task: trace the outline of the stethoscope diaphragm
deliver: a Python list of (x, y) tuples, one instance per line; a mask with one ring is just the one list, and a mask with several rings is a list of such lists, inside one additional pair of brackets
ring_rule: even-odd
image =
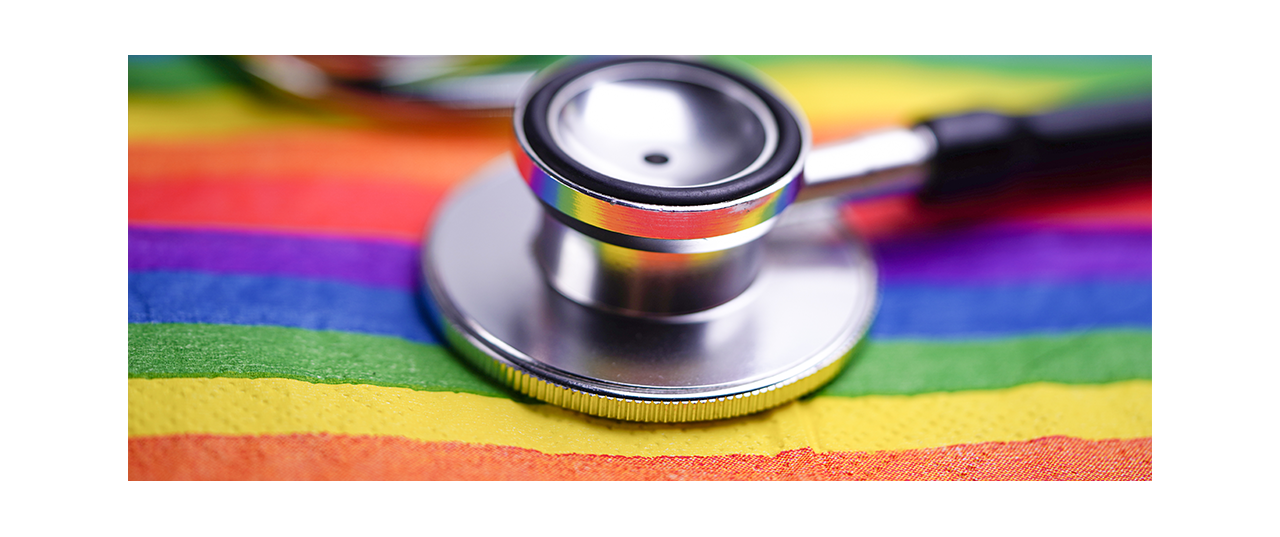
[(876, 275), (871, 257), (844, 225), (821, 205), (783, 212), (800, 188), (809, 134), (796, 109), (758, 83), (720, 68), (680, 60), (626, 59), (571, 66), (539, 80), (516, 107), (515, 121), (521, 152), (495, 163), (448, 199), (440, 209), (423, 254), (423, 266), (434, 312), (450, 343), (477, 366), (528, 396), (590, 414), (626, 420), (673, 422), (726, 418), (763, 410), (800, 397), (834, 377), (870, 324), (876, 301)]

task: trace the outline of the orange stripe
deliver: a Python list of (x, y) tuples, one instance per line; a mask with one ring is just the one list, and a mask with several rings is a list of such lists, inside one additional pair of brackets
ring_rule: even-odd
[(176, 182), (129, 184), (129, 222), (189, 226), (264, 229), (284, 231), (301, 231), (392, 238), (414, 241), (419, 239), (445, 189), (403, 184), (352, 184), (341, 181), (320, 181), (302, 182), (286, 180), (232, 181), (200, 180)]
[(512, 144), (510, 135), (459, 135), (354, 130), (319, 130), (249, 135), (237, 138), (176, 142), (132, 141), (129, 148), (129, 183), (215, 179), (227, 181), (261, 178), (299, 180), (338, 179), (353, 183), (375, 182), (443, 186), (464, 180), (490, 160), (510, 149)]
[(812, 142), (815, 147), (830, 143), (834, 143), (865, 134), (872, 131), (896, 127), (908, 127), (912, 125), (899, 121), (895, 118), (861, 118), (854, 120), (850, 120), (833, 123), (825, 122), (812, 124)]
[(901, 195), (876, 199), (847, 205), (844, 214), (847, 222), (867, 238), (876, 238), (993, 220), (1005, 220), (1023, 223), (1043, 223), (1053, 225), (1123, 225), (1150, 226), (1152, 217), (1152, 186), (1147, 176), (1089, 190), (1072, 192), (1015, 190), (970, 200), (930, 205), (922, 204), (914, 195)]
[[(361, 183), (340, 179), (299, 180), (280, 176), (261, 176), (227, 180), (214, 178), (179, 181), (129, 182), (129, 222), (260, 229), (293, 230), (419, 240), (436, 204), (448, 190), (447, 185), (371, 182)], [(893, 197), (853, 204), (845, 217), (869, 239), (993, 218), (1060, 224), (1129, 224), (1150, 226), (1152, 211), (1151, 182), (1128, 182), (1087, 193), (1071, 195), (1023, 193), (961, 203), (925, 207), (910, 196)]]
[(1152, 475), (1152, 441), (1150, 437), (1124, 440), (1088, 440), (1059, 436), (1016, 442), (994, 442), (898, 451), (817, 453), (807, 448), (787, 451), (774, 456), (752, 455), (634, 457), (623, 456), (568, 454), (550, 455), (524, 448), (451, 442), (421, 442), (400, 437), (295, 434), (256, 436), (182, 435), (129, 438), (129, 479), (134, 480), (1104, 480), (1150, 480)]

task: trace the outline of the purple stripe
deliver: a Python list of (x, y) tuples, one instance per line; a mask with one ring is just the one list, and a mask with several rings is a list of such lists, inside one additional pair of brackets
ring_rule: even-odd
[[(883, 240), (873, 244), (884, 284), (968, 284), (1108, 280), (1143, 280), (1151, 278), (1151, 229), (1145, 228), (1082, 229), (1023, 226), (1006, 226), (947, 230)], [(304, 277), (408, 290), (417, 288), (417, 246), (391, 241), (262, 233), (141, 227), (129, 227), (129, 270), (137, 272), (156, 270), (189, 270), (217, 273)]]
[(885, 284), (902, 283), (991, 283), (1075, 281), (1092, 280), (1150, 280), (1152, 269), (1152, 237), (1150, 228), (1057, 228), (1045, 226), (1006, 226), (957, 229), (940, 229), (924, 234), (886, 239), (873, 245)]
[(221, 273), (304, 277), (407, 290), (413, 290), (417, 285), (417, 247), (392, 241), (342, 239), (295, 235), (140, 227), (129, 227), (129, 271), (186, 270)]

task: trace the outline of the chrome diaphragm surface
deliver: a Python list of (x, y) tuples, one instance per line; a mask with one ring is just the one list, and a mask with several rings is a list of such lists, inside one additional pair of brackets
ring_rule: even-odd
[(803, 168), (809, 145), (809, 128), (794, 106), (753, 78), (706, 63), (660, 58), (623, 58), (568, 63), (538, 76), (517, 104), (514, 119), (519, 151), (494, 163), (449, 198), (439, 211), (423, 255), (424, 275), (436, 319), (450, 344), (477, 366), (526, 395), (579, 411), (617, 419), (665, 422), (709, 420), (747, 414), (788, 402), (821, 386), (839, 371), (871, 322), (876, 300), (876, 273), (870, 257), (826, 202), (788, 208), (803, 184)]
[(589, 414), (628, 420), (669, 422), (709, 420), (746, 414), (782, 404), (819, 387), (837, 373), (872, 320), (876, 301), (876, 273), (871, 257), (826, 204), (808, 204), (791, 208), (761, 240), (759, 270), (746, 289), (721, 305), (689, 314), (647, 316), (614, 312), (570, 299), (550, 285), (532, 250), (548, 217), (509, 156), (494, 162), (446, 200), (439, 210), (423, 254), (422, 264), (433, 314), (450, 344), (473, 364), (527, 395)]
[(808, 146), (808, 127), (792, 107), (756, 80), (704, 63), (658, 58), (635, 58), (571, 63), (539, 76), (516, 106), (513, 126), (522, 150), (515, 153), (518, 168), (535, 194), (568, 225), (589, 234), (596, 230), (628, 237), (661, 240), (714, 240), (717, 249), (742, 244), (759, 237), (796, 196), (802, 184), (801, 173)]
[(657, 187), (694, 188), (727, 182), (756, 170), (776, 152), (778, 135), (775, 117), (763, 101), (736, 81), (698, 67), (673, 63), (643, 62), (611, 65), (574, 79), (558, 90), (547, 104), (547, 129), (554, 141), (571, 159), (605, 175), (626, 182)]

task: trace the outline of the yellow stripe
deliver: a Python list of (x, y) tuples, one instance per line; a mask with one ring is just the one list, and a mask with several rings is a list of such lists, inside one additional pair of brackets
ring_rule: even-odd
[(846, 124), (908, 124), (930, 117), (979, 109), (991, 109), (1007, 113), (1028, 113), (1058, 104), (1092, 80), (1083, 77), (1069, 78), (1042, 75), (1010, 76), (962, 69), (886, 64), (833, 65), (820, 63), (799, 63), (764, 67), (765, 72), (795, 98), (808, 117), (816, 133)]
[(129, 96), (129, 139), (133, 140), (231, 136), (243, 133), (357, 124), (352, 119), (310, 110), (301, 106), (288, 106), (234, 88), (172, 95)]
[[(816, 133), (851, 126), (859, 129), (882, 124), (905, 124), (936, 115), (983, 108), (990, 108), (1010, 113), (1024, 113), (1055, 105), (1092, 80), (1083, 77), (1069, 78), (1041, 75), (1014, 76), (956, 68), (874, 63), (849, 65), (804, 61), (764, 66), (764, 71), (795, 98), (807, 115)], [(268, 100), (235, 87), (184, 94), (131, 96), (129, 102), (129, 136), (132, 140), (224, 136), (247, 132), (357, 124), (361, 120)]]
[(1057, 435), (1089, 439), (1150, 437), (1151, 433), (1151, 381), (1139, 380), (1100, 385), (1031, 384), (1002, 390), (937, 393), (912, 396), (818, 397), (752, 416), (708, 423), (674, 425), (625, 423), (589, 417), (549, 405), (530, 405), (499, 398), (362, 385), (328, 385), (281, 379), (129, 379), (129, 433), (130, 437), (196, 433), (239, 435), (304, 433), (401, 436), (426, 441), (451, 441), (524, 447), (547, 453), (638, 455), (716, 455), (738, 453), (773, 455), (785, 450), (809, 447), (821, 452), (895, 450), (992, 441), (1015, 441)]

